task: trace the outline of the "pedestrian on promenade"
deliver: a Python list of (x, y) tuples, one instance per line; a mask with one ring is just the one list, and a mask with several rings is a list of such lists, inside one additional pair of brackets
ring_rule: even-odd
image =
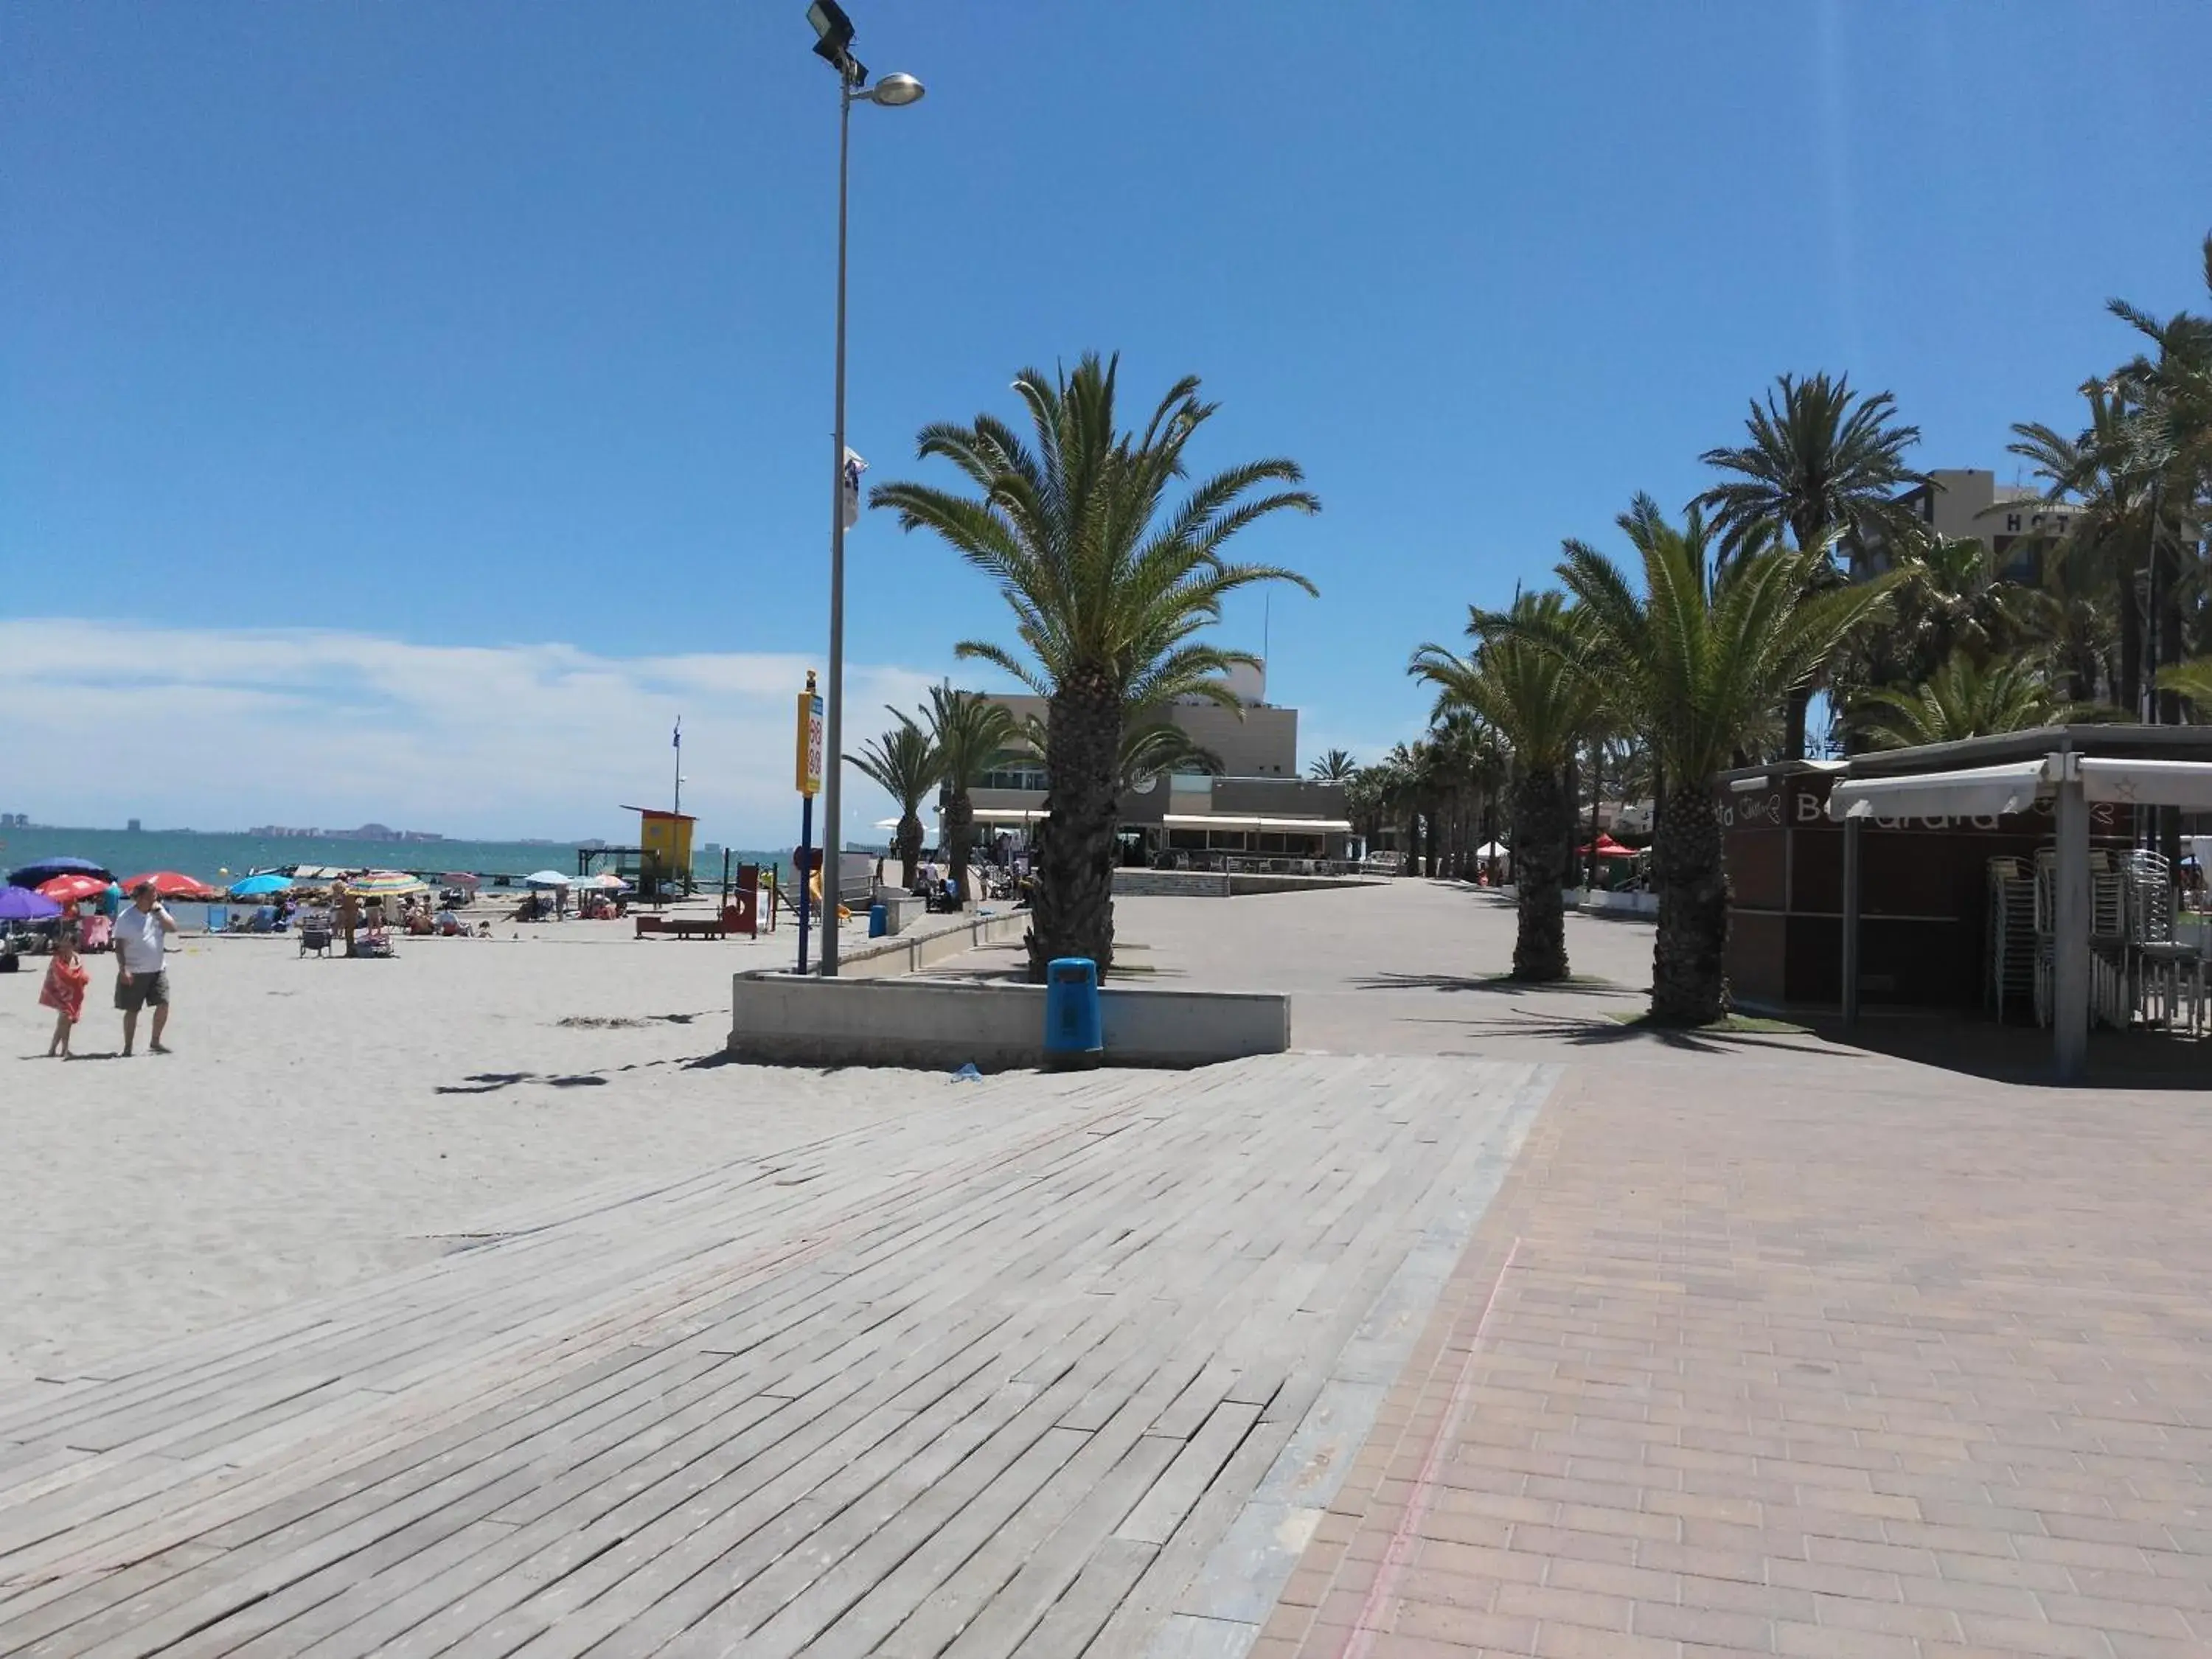
[(166, 968), (166, 939), (178, 926), (161, 902), (154, 883), (142, 882), (132, 890), (131, 905), (123, 909), (116, 921), (114, 938), (118, 969), (114, 1001), (124, 1016), (124, 1056), (133, 1053), (139, 1011), (149, 1004), (154, 1009), (149, 1048), (155, 1054), (169, 1053), (162, 1040), (169, 1015), (170, 993)]
[(47, 1057), (70, 1058), (70, 1039), (73, 1028), (80, 1018), (91, 974), (81, 959), (73, 933), (65, 927), (57, 938), (54, 952), (39, 999), (40, 1005), (56, 1011), (57, 1021)]

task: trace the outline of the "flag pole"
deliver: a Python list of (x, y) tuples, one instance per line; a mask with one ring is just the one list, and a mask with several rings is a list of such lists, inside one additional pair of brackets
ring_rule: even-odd
[(683, 780), (681, 766), (681, 726), (679, 715), (677, 719), (672, 738), (672, 744), (675, 750), (673, 815), (681, 816), (681, 787)]

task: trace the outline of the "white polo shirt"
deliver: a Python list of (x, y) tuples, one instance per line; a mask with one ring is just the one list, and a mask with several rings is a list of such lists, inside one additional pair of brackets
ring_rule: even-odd
[(114, 922), (112, 938), (125, 971), (135, 975), (143, 973), (157, 974), (165, 971), (165, 951), (162, 917), (159, 909), (143, 913), (134, 904), (126, 904)]

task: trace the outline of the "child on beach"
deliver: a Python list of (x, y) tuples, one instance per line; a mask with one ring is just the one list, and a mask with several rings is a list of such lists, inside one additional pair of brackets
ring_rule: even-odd
[(65, 933), (57, 940), (54, 954), (39, 998), (40, 1005), (57, 1010), (57, 1023), (47, 1057), (70, 1058), (70, 1032), (81, 1016), (90, 974), (81, 959), (74, 939)]

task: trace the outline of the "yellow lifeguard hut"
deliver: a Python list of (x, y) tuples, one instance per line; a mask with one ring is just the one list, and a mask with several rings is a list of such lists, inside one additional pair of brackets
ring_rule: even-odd
[(639, 850), (648, 890), (657, 890), (659, 882), (674, 880), (689, 891), (693, 885), (693, 836), (696, 817), (659, 809), (624, 806), (640, 814)]

